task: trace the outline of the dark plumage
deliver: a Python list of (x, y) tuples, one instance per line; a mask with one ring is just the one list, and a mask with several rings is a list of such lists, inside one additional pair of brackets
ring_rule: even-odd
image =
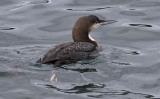
[(108, 24), (116, 22), (115, 20), (109, 20), (103, 21), (105, 20), (100, 20), (97, 16), (91, 15), (89, 16), (85, 16), (78, 19), (74, 26), (72, 30), (72, 35), (74, 42), (70, 42), (61, 44), (56, 46), (49, 50), (47, 54), (41, 59), (38, 60), (38, 63), (46, 64), (51, 63), (56, 65), (60, 65), (66, 63), (76, 62), (78, 60), (86, 59), (90, 57), (96, 56), (98, 55), (99, 47), (98, 43), (92, 38), (90, 37), (89, 33), (90, 31), (98, 26), (105, 24)]
[(64, 60), (70, 60), (74, 61), (75, 59), (75, 61), (88, 58), (89, 57), (95, 56), (91, 54), (94, 54), (92, 53), (96, 54), (97, 53), (98, 55), (98, 52), (95, 45), (91, 43), (85, 42), (67, 42), (69, 43), (64, 43), (56, 46), (49, 50), (48, 52), (41, 61), (41, 63), (54, 63), (59, 60), (61, 60), (61, 62)]

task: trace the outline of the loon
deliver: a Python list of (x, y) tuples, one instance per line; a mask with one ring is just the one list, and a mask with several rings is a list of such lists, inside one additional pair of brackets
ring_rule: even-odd
[(47, 52), (41, 60), (41, 58), (36, 62), (43, 64), (53, 64), (58, 65), (67, 64), (75, 62), (79, 60), (87, 59), (94, 56), (98, 55), (99, 50), (100, 48), (98, 43), (90, 36), (89, 32), (95, 28), (96, 28), (102, 25), (110, 24), (118, 21), (114, 20), (100, 20), (97, 16), (93, 15), (88, 15), (90, 16), (84, 16), (79, 18), (76, 22), (72, 30), (72, 37), (74, 42), (70, 42), (64, 43), (57, 45), (48, 51), (48, 54)]

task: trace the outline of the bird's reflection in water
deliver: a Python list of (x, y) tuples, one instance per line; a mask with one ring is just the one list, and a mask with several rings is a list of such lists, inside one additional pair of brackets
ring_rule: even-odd
[(52, 83), (57, 82), (59, 80), (57, 78), (59, 70), (59, 67), (55, 67), (55, 69), (53, 69), (49, 77), (46, 78), (46, 81), (48, 81)]
[(54, 66), (54, 68), (51, 73), (49, 77), (46, 78), (46, 81), (48, 81), (52, 83), (57, 82), (58, 82), (58, 77), (59, 69), (62, 69), (68, 71), (72, 71), (81, 73), (88, 72), (96, 72), (98, 71), (94, 68), (87, 68), (89, 67), (85, 68), (81, 68), (77, 67), (79, 68), (72, 67), (68, 65), (62, 65), (60, 66)]

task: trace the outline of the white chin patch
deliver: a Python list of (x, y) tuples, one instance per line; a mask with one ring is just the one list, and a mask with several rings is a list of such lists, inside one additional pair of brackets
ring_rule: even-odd
[(97, 27), (101, 26), (101, 24), (95, 23), (92, 27), (92, 29), (99, 28)]

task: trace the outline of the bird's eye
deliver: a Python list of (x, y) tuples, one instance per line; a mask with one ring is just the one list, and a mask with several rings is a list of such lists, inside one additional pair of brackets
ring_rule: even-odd
[(95, 23), (98, 23), (98, 21), (97, 19)]

